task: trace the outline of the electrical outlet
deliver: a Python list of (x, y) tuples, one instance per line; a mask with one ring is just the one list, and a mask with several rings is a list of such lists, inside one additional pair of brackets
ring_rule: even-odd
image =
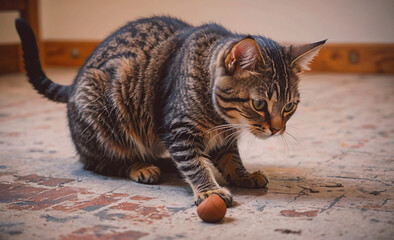
[(78, 48), (72, 48), (70, 52), (71, 57), (75, 59), (77, 59), (80, 55), (80, 50), (79, 52)]
[(349, 53), (348, 58), (349, 62), (353, 64), (357, 64), (359, 61), (359, 55), (358, 51), (352, 50), (350, 50)]

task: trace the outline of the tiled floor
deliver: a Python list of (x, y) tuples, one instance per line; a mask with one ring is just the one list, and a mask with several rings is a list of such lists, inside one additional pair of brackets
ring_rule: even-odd
[[(50, 102), (34, 92), (22, 74), (0, 76), (0, 239), (329, 239), (392, 239), (394, 231), (394, 77), (390, 75), (383, 76), (347, 75), (308, 75), (303, 78), (301, 89), (302, 101), (296, 114), (288, 125), (290, 135), (262, 141), (243, 139), (241, 145), (243, 160), (250, 170), (263, 169), (270, 180), (269, 188), (262, 190), (250, 190), (231, 188), (237, 206), (229, 209), (224, 220), (217, 224), (203, 223), (197, 216), (190, 188), (175, 175), (167, 174), (159, 185), (140, 185), (129, 180), (104, 177), (83, 170), (77, 158), (70, 139), (66, 119), (65, 105)], [(76, 73), (76, 69), (48, 69), (48, 75), (57, 82), (68, 83)]]

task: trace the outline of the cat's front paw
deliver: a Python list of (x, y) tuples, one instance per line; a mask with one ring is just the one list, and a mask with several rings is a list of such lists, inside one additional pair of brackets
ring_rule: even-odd
[(231, 207), (232, 203), (232, 196), (229, 190), (225, 188), (218, 188), (220, 189), (211, 190), (203, 192), (201, 192), (195, 195), (195, 203), (197, 206), (203, 201), (210, 196), (210, 195), (215, 194), (219, 196), (223, 199), (226, 204), (227, 207)]
[(266, 187), (269, 182), (266, 176), (259, 170), (259, 171), (254, 172), (242, 177), (243, 178), (238, 179), (238, 181), (234, 184), (237, 186), (247, 188), (262, 188)]

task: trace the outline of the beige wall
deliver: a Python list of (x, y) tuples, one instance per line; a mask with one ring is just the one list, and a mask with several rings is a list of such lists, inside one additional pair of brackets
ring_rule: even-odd
[(16, 31), (14, 25), (14, 19), (19, 16), (17, 12), (0, 12), (0, 43), (8, 43), (17, 42), (18, 40)]
[[(260, 0), (168, 0), (40, 0), (41, 35), (44, 40), (100, 40), (128, 21), (141, 17), (155, 15), (166, 14), (178, 17), (196, 25), (206, 22), (213, 21), (219, 23), (232, 30), (243, 33), (259, 34), (267, 36), (279, 41), (303, 42), (316, 41), (328, 38), (330, 43), (339, 42), (372, 42), (376, 43), (389, 42), (394, 43), (394, 0), (328, 0), (324, 1), (314, 0), (280, 0), (276, 1)], [(18, 41), (13, 26), (13, 19), (16, 15), (0, 13), (0, 42)]]

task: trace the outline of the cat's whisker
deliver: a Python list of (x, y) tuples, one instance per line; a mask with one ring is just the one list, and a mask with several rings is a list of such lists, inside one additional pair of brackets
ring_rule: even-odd
[(280, 137), (282, 141), (282, 146), (284, 150), (285, 148), (285, 144), (283, 135), (280, 135)]
[(250, 126), (247, 124), (224, 124), (212, 128), (206, 131), (205, 133), (208, 134), (213, 131), (220, 131), (212, 137), (211, 138), (208, 143), (208, 145), (216, 138), (229, 132), (230, 131), (236, 131), (233, 133), (231, 133), (227, 136), (226, 136), (224, 140), (226, 146), (228, 143), (228, 141), (226, 141), (239, 131), (241, 127)]
[(211, 138), (209, 142), (208, 143), (208, 144), (216, 138), (222, 136), (220, 135), (225, 135), (227, 133), (231, 131), (233, 131), (233, 129), (226, 129), (228, 130), (221, 131), (216, 134), (212, 137)]
[(285, 144), (285, 148), (284, 151), (285, 149), (284, 153), (284, 157), (287, 157), (289, 154), (289, 147), (288, 142), (285, 134), (283, 137), (283, 140)]
[(284, 146), (284, 156), (288, 156), (289, 154), (289, 148), (288, 143), (286, 137), (286, 135), (281, 135), (281, 138), (283, 142)]
[(240, 129), (233, 128), (232, 130), (235, 131), (226, 136), (223, 140), (225, 143), (226, 145), (228, 143), (227, 140), (232, 137), (232, 136), (238, 132), (239, 132)]
[(288, 136), (289, 136), (298, 143), (299, 143), (298, 139), (289, 132), (287, 131), (284, 133)]
[(221, 131), (229, 129), (233, 129), (235, 127), (229, 126), (222, 126), (222, 127), (214, 129), (210, 129), (210, 130), (203, 133), (208, 134), (209, 134), (215, 131)]
[(229, 147), (233, 145), (234, 142), (238, 139), (239, 135), (239, 133), (243, 130), (239, 129), (233, 133), (228, 136), (230, 136), (226, 142), (225, 140), (227, 147), (228, 150), (229, 148)]
[(248, 131), (246, 132), (247, 134), (247, 136), (251, 136), (251, 139), (249, 141), (248, 151), (246, 152), (250, 152), (250, 150), (254, 142), (257, 138), (256, 136)]
[[(229, 132), (229, 131), (233, 131), (234, 130), (233, 126), (232, 128), (220, 131), (212, 137), (211, 138), (208, 143), (208, 146), (213, 140), (221, 135), (223, 135)], [(232, 134), (231, 132), (230, 136)]]
[(228, 128), (234, 127), (245, 126), (250, 126), (247, 124), (232, 124), (228, 123), (226, 124), (220, 125), (213, 127), (205, 132), (206, 133), (210, 133), (208, 132), (214, 131), (219, 129)]
[(293, 125), (287, 125), (286, 129), (290, 129), (289, 128), (291, 129), (300, 130), (300, 128)]
[(234, 139), (230, 142), (231, 143), (227, 145), (227, 149), (231, 148), (230, 147), (230, 145), (231, 147), (238, 138), (236, 134), (233, 138)]
[(229, 124), (226, 124), (222, 125), (216, 126), (212, 128), (211, 128), (204, 132), (207, 134), (208, 134), (213, 131), (225, 129), (230, 128), (232, 128), (232, 126), (227, 125)]
[(228, 141), (226, 140), (229, 140), (235, 135), (240, 132), (240, 129), (236, 129), (233, 133), (231, 133), (227, 136), (225, 137), (224, 142), (226, 142), (227, 145)]

